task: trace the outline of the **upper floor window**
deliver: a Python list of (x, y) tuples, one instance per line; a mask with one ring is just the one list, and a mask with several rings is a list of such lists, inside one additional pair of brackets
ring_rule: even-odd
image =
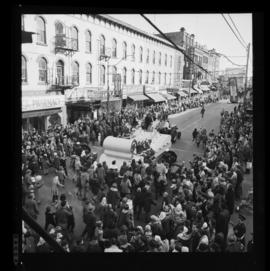
[(155, 82), (155, 72), (153, 70), (152, 80), (152, 84), (156, 83)]
[(86, 31), (86, 51), (87, 53), (91, 53), (92, 49), (92, 36), (90, 31)]
[(123, 77), (122, 75), (123, 79), (123, 84), (126, 84), (127, 80), (127, 70), (124, 66), (123, 71)]
[(168, 74), (164, 73), (164, 83), (166, 86), (166, 79), (167, 75)]
[(165, 66), (167, 66), (167, 54), (165, 54)]
[(161, 52), (159, 52), (159, 65), (161, 65)]
[(64, 28), (62, 23), (58, 22), (57, 22), (55, 26), (55, 29), (56, 35), (63, 35), (64, 33)]
[(80, 84), (79, 83), (79, 64), (77, 62), (73, 62), (72, 65), (72, 83), (76, 85)]
[(153, 64), (155, 64), (155, 51), (153, 51)]
[(149, 78), (149, 71), (147, 71), (146, 74), (145, 83), (148, 84)]
[(25, 57), (23, 55), (22, 58), (22, 63), (21, 78), (22, 82), (26, 83), (27, 81), (27, 62)]
[(169, 75), (169, 85), (171, 85), (171, 72)]
[(135, 71), (133, 68), (131, 71), (131, 84), (135, 84)]
[(86, 67), (86, 80), (87, 84), (92, 84), (92, 66), (89, 62)]
[(139, 84), (142, 84), (142, 70), (139, 70)]
[(143, 49), (144, 48), (140, 47), (140, 62), (143, 62)]
[(100, 41), (100, 55), (105, 55), (105, 37), (102, 35), (101, 34)]
[(117, 70), (116, 66), (113, 66), (112, 69), (112, 82), (114, 82), (116, 74), (117, 74)]
[(71, 33), (72, 49), (76, 51), (78, 51), (78, 31), (76, 27), (72, 27), (71, 32)]
[(125, 41), (123, 44), (123, 59), (126, 59), (127, 57), (127, 45)]
[(158, 78), (158, 84), (161, 84), (161, 73), (159, 71)]
[(39, 81), (42, 82), (47, 83), (47, 62), (45, 58), (41, 58), (39, 61)]
[(135, 61), (135, 45), (133, 44), (131, 49), (132, 61)]
[(170, 67), (172, 67), (172, 56), (170, 56)]
[(112, 57), (116, 58), (117, 56), (117, 43), (116, 39), (113, 39), (112, 44)]
[(39, 17), (36, 18), (37, 30), (37, 42), (39, 43), (46, 44), (46, 29), (45, 22), (43, 18), (39, 16)]
[(101, 85), (105, 85), (105, 67), (106, 66), (102, 65), (100, 67), (100, 83)]
[(149, 49), (147, 49), (146, 63), (149, 63)]

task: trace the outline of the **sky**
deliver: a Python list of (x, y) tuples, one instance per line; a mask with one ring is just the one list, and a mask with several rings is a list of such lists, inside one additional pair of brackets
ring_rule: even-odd
[[(209, 49), (215, 48), (217, 52), (221, 53), (229, 57), (234, 64), (246, 65), (247, 59), (247, 52), (235, 36), (221, 14), (215, 13), (217, 14), (143, 14), (148, 18), (163, 32), (174, 32), (179, 31), (181, 27), (185, 28), (187, 33), (195, 35), (195, 39), (199, 44), (204, 45)], [(246, 13), (238, 14), (233, 12), (230, 16), (244, 40), (245, 44), (251, 43), (250, 50), (248, 72), (248, 76), (252, 76), (252, 18), (252, 14)], [(138, 14), (108, 14), (114, 17), (149, 33), (154, 34), (158, 33), (143, 17)], [(222, 57), (220, 59), (220, 70), (225, 70), (225, 68), (234, 68), (238, 66), (232, 65), (226, 58)], [(223, 14), (234, 30), (238, 37), (239, 35), (227, 14)]]

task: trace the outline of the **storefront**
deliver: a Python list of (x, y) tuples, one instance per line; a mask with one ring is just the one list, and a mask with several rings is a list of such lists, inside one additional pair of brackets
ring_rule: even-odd
[(127, 85), (123, 86), (123, 107), (132, 107), (135, 109), (144, 107), (146, 102), (150, 99), (148, 97), (144, 95), (144, 86), (142, 85)]
[(144, 88), (144, 94), (149, 98), (150, 98), (147, 105), (159, 103), (167, 102), (166, 98), (165, 98), (160, 94), (159, 93), (155, 88), (151, 86), (145, 85)]
[(48, 126), (57, 124), (57, 123), (65, 125), (66, 120), (65, 100), (63, 95), (45, 95), (43, 96), (39, 96), (35, 97), (31, 96), (22, 97), (22, 126), (23, 130), (30, 130), (34, 128), (39, 131), (45, 131), (48, 127)]
[(65, 100), (67, 108), (67, 116), (68, 122), (72, 123), (81, 117), (88, 117), (92, 119), (97, 117), (101, 112), (103, 93), (103, 92), (98, 90), (98, 88), (72, 88), (74, 89), (67, 90), (65, 94)]

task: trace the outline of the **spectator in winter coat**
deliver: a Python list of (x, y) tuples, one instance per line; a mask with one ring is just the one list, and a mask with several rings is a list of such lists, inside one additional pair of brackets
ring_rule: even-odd
[(115, 183), (113, 183), (111, 188), (110, 188), (108, 193), (107, 196), (107, 203), (110, 204), (111, 204), (113, 209), (116, 210), (116, 208), (119, 204), (120, 200), (120, 194), (117, 188), (117, 184)]
[(87, 235), (87, 239), (91, 241), (93, 238), (95, 233), (96, 223), (96, 217), (94, 213), (95, 207), (91, 204), (89, 204), (86, 213), (84, 215), (84, 219), (83, 219), (86, 226), (82, 234), (82, 237), (84, 237), (86, 233)]
[(61, 204), (60, 208), (56, 211), (55, 215), (56, 225), (61, 227), (63, 230), (67, 230), (68, 226), (69, 218), (72, 214), (71, 212), (67, 210), (66, 205), (66, 201), (62, 201)]
[(121, 196), (122, 198), (131, 193), (131, 187), (132, 187), (131, 183), (129, 179), (125, 174), (123, 178), (123, 179), (120, 184), (120, 190)]
[(34, 200), (34, 196), (33, 194), (29, 194), (28, 197), (25, 202), (25, 206), (24, 206), (26, 210), (27, 213), (35, 220), (36, 220), (39, 213), (38, 207), (36, 201)]
[(150, 185), (148, 184), (146, 184), (142, 191), (142, 197), (143, 203), (145, 214), (145, 222), (147, 223), (149, 220), (149, 216), (151, 209), (151, 205), (156, 205), (156, 203), (153, 199), (153, 196), (150, 190)]

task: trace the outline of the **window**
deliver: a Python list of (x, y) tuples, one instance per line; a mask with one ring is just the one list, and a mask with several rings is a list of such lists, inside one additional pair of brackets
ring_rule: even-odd
[(153, 85), (155, 82), (155, 72), (153, 70), (152, 83)]
[(139, 70), (139, 84), (142, 84), (142, 70)]
[(72, 27), (71, 31), (71, 35), (72, 49), (76, 51), (78, 51), (78, 31), (76, 27)]
[(105, 37), (102, 35), (101, 34), (100, 41), (100, 55), (105, 55)]
[(72, 65), (72, 83), (75, 85), (79, 85), (79, 64), (77, 62), (73, 62)]
[(117, 43), (116, 39), (113, 39), (112, 44), (112, 57), (116, 58), (117, 56)]
[(105, 67), (106, 66), (102, 65), (100, 67), (100, 83), (101, 85), (105, 85)]
[(126, 59), (127, 57), (127, 45), (125, 41), (123, 44), (123, 59)]
[(208, 62), (208, 58), (204, 56), (203, 57), (203, 63), (207, 64)]
[(131, 71), (131, 84), (135, 84), (135, 71), (133, 68)]
[(145, 83), (148, 84), (149, 76), (149, 70), (148, 72), (147, 70), (146, 75)]
[(161, 52), (159, 52), (159, 65), (161, 65)]
[(59, 60), (58, 61), (56, 64), (56, 82), (57, 86), (58, 84), (60, 85), (64, 85), (64, 65), (63, 61)]
[(170, 56), (170, 67), (172, 67), (172, 56)]
[(127, 70), (124, 66), (123, 71), (123, 84), (126, 84), (127, 80)]
[(140, 62), (143, 62), (143, 49), (144, 48), (140, 47)]
[(165, 66), (167, 66), (167, 54), (165, 54)]
[(171, 85), (171, 72), (169, 75), (169, 85)]
[(158, 78), (158, 84), (161, 84), (161, 73), (159, 71)]
[(89, 62), (86, 67), (86, 83), (88, 84), (92, 84), (92, 66)]
[(92, 49), (92, 42), (91, 44), (92, 38), (91, 33), (92, 32), (88, 31), (86, 33), (86, 51), (87, 53), (91, 53)]
[(45, 22), (43, 18), (41, 17), (37, 17), (36, 21), (37, 25), (37, 42), (39, 43), (46, 44), (46, 31)]
[(112, 81), (113, 83), (115, 79), (114, 78), (117, 73), (117, 69), (114, 65), (112, 68)]
[(164, 83), (166, 86), (166, 78), (167, 74), (165, 72), (164, 77)]
[(27, 62), (25, 57), (23, 55), (22, 58), (22, 69), (21, 73), (22, 71), (21, 78), (22, 82), (26, 83), (27, 81)]
[(153, 51), (153, 64), (155, 64), (155, 51)]
[(24, 16), (25, 15), (21, 15), (21, 30), (24, 31), (25, 29)]
[(132, 61), (135, 61), (135, 45), (133, 44), (131, 49)]
[(47, 83), (47, 62), (45, 58), (41, 58), (39, 61), (39, 82)]
[(147, 49), (147, 52), (146, 63), (149, 63), (149, 49)]
[(57, 22), (55, 26), (55, 29), (56, 35), (62, 35), (64, 33), (64, 29), (63, 25), (59, 22)]

